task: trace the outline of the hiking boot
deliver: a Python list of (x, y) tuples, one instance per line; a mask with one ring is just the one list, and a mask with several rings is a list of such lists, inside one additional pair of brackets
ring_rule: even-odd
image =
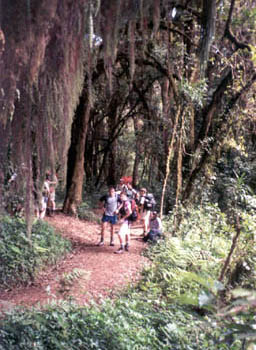
[(96, 245), (99, 246), (103, 246), (104, 245), (104, 241), (102, 240)]
[(125, 251), (127, 251), (128, 253), (129, 249), (129, 244), (125, 244)]
[(124, 253), (124, 249), (125, 248), (121, 247), (116, 251), (113, 253), (117, 254), (121, 254)]
[(114, 246), (115, 245), (113, 240), (110, 241), (110, 246)]

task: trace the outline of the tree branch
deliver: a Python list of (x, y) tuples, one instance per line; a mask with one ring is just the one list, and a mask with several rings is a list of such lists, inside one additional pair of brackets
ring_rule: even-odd
[(251, 50), (250, 46), (242, 42), (239, 42), (233, 34), (230, 28), (231, 24), (232, 17), (235, 4), (235, 0), (231, 0), (231, 1), (228, 18), (226, 24), (223, 37), (224, 39), (225, 37), (228, 39), (236, 46), (236, 50), (241, 49), (248, 49), (250, 52)]

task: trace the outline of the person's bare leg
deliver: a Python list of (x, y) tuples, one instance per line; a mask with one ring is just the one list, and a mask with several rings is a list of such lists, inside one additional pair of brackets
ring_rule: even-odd
[(127, 234), (125, 236), (125, 242), (126, 240), (125, 246), (125, 250), (128, 251), (129, 251), (130, 241), (130, 224), (128, 227)]
[(120, 229), (118, 233), (119, 240), (120, 242), (120, 248), (116, 251), (114, 252), (117, 254), (123, 253), (124, 251), (124, 246), (125, 230), (125, 226), (123, 226), (127, 224), (123, 223), (122, 222)]
[(115, 225), (111, 224), (111, 229), (110, 233), (111, 231), (110, 242), (110, 246), (114, 246), (114, 226)]
[(147, 224), (146, 217), (144, 217), (143, 220), (143, 235), (142, 233), (143, 237), (147, 234)]
[(146, 236), (149, 230), (149, 224), (150, 216), (150, 212), (147, 212), (144, 218), (144, 222), (143, 227), (144, 230), (143, 235)]
[(102, 222), (101, 227), (101, 238), (99, 243), (97, 244), (100, 246), (104, 244), (104, 239), (107, 223), (108, 222)]
[(118, 235), (120, 243), (120, 246), (123, 246), (124, 245), (124, 241), (122, 236), (119, 234)]
[(46, 209), (43, 209), (40, 214), (40, 218), (43, 219), (44, 219), (44, 218), (46, 214)]

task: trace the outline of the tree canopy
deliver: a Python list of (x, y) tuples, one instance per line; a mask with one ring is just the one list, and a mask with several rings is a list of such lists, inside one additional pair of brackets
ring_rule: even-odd
[(31, 213), (36, 192), (40, 194), (46, 170), (57, 171), (63, 183), (67, 185), (64, 206), (65, 212), (74, 212), (81, 201), (84, 187), (116, 184), (122, 175), (132, 175), (134, 187), (144, 183), (155, 190), (161, 198), (161, 211), (166, 212), (176, 204), (193, 199), (193, 195), (210, 182), (211, 173), (227, 140), (233, 140), (238, 145), (244, 145), (247, 151), (255, 149), (255, 6), (254, 1), (181, 1), (155, 0), (75, 1), (13, 1), (1, 0), (0, 42), (0, 65), (1, 69), (0, 84), (1, 135), (0, 144), (2, 206), (6, 206), (5, 193), (9, 178), (15, 172), (19, 175), (18, 187), (14, 191), (25, 199), (27, 218)]

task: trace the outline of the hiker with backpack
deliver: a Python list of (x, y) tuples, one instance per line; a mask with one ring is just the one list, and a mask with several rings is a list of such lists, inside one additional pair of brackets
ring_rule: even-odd
[(114, 187), (109, 187), (108, 194), (101, 197), (100, 200), (100, 206), (104, 208), (104, 212), (102, 217), (101, 232), (101, 238), (99, 244), (98, 242), (98, 246), (103, 246), (104, 244), (104, 238), (107, 225), (109, 223), (111, 228), (110, 239), (110, 246), (114, 246), (114, 226), (117, 222), (118, 221), (117, 214), (117, 209), (120, 202), (119, 196), (117, 194)]
[(121, 178), (120, 181), (120, 182), (117, 186), (117, 192), (120, 196), (121, 192), (127, 192), (128, 187), (127, 186), (126, 181), (125, 183), (125, 179)]
[(136, 200), (138, 195), (137, 191), (133, 188), (131, 183), (129, 181), (126, 186), (127, 186), (127, 188), (126, 192), (127, 196), (129, 199), (133, 199)]
[(121, 225), (118, 234), (119, 239), (120, 243), (120, 248), (116, 251), (114, 252), (117, 254), (121, 254), (125, 252), (125, 251), (129, 251), (130, 239), (130, 229), (131, 223), (132, 207), (131, 202), (128, 198), (126, 192), (121, 192), (120, 197), (121, 201), (121, 205), (118, 207), (117, 212), (120, 214), (121, 218), (119, 222)]
[(147, 242), (148, 240), (152, 242), (157, 242), (158, 239), (162, 236), (163, 232), (162, 222), (160, 218), (159, 219), (158, 214), (156, 211), (152, 211), (150, 215), (149, 226), (149, 231), (145, 237), (143, 239), (144, 242)]
[(146, 236), (149, 229), (149, 224), (150, 214), (152, 210), (153, 212), (155, 205), (155, 200), (153, 194), (147, 194), (147, 189), (145, 188), (141, 188), (140, 190), (138, 202), (139, 211), (143, 226), (143, 232), (142, 236), (144, 237)]

